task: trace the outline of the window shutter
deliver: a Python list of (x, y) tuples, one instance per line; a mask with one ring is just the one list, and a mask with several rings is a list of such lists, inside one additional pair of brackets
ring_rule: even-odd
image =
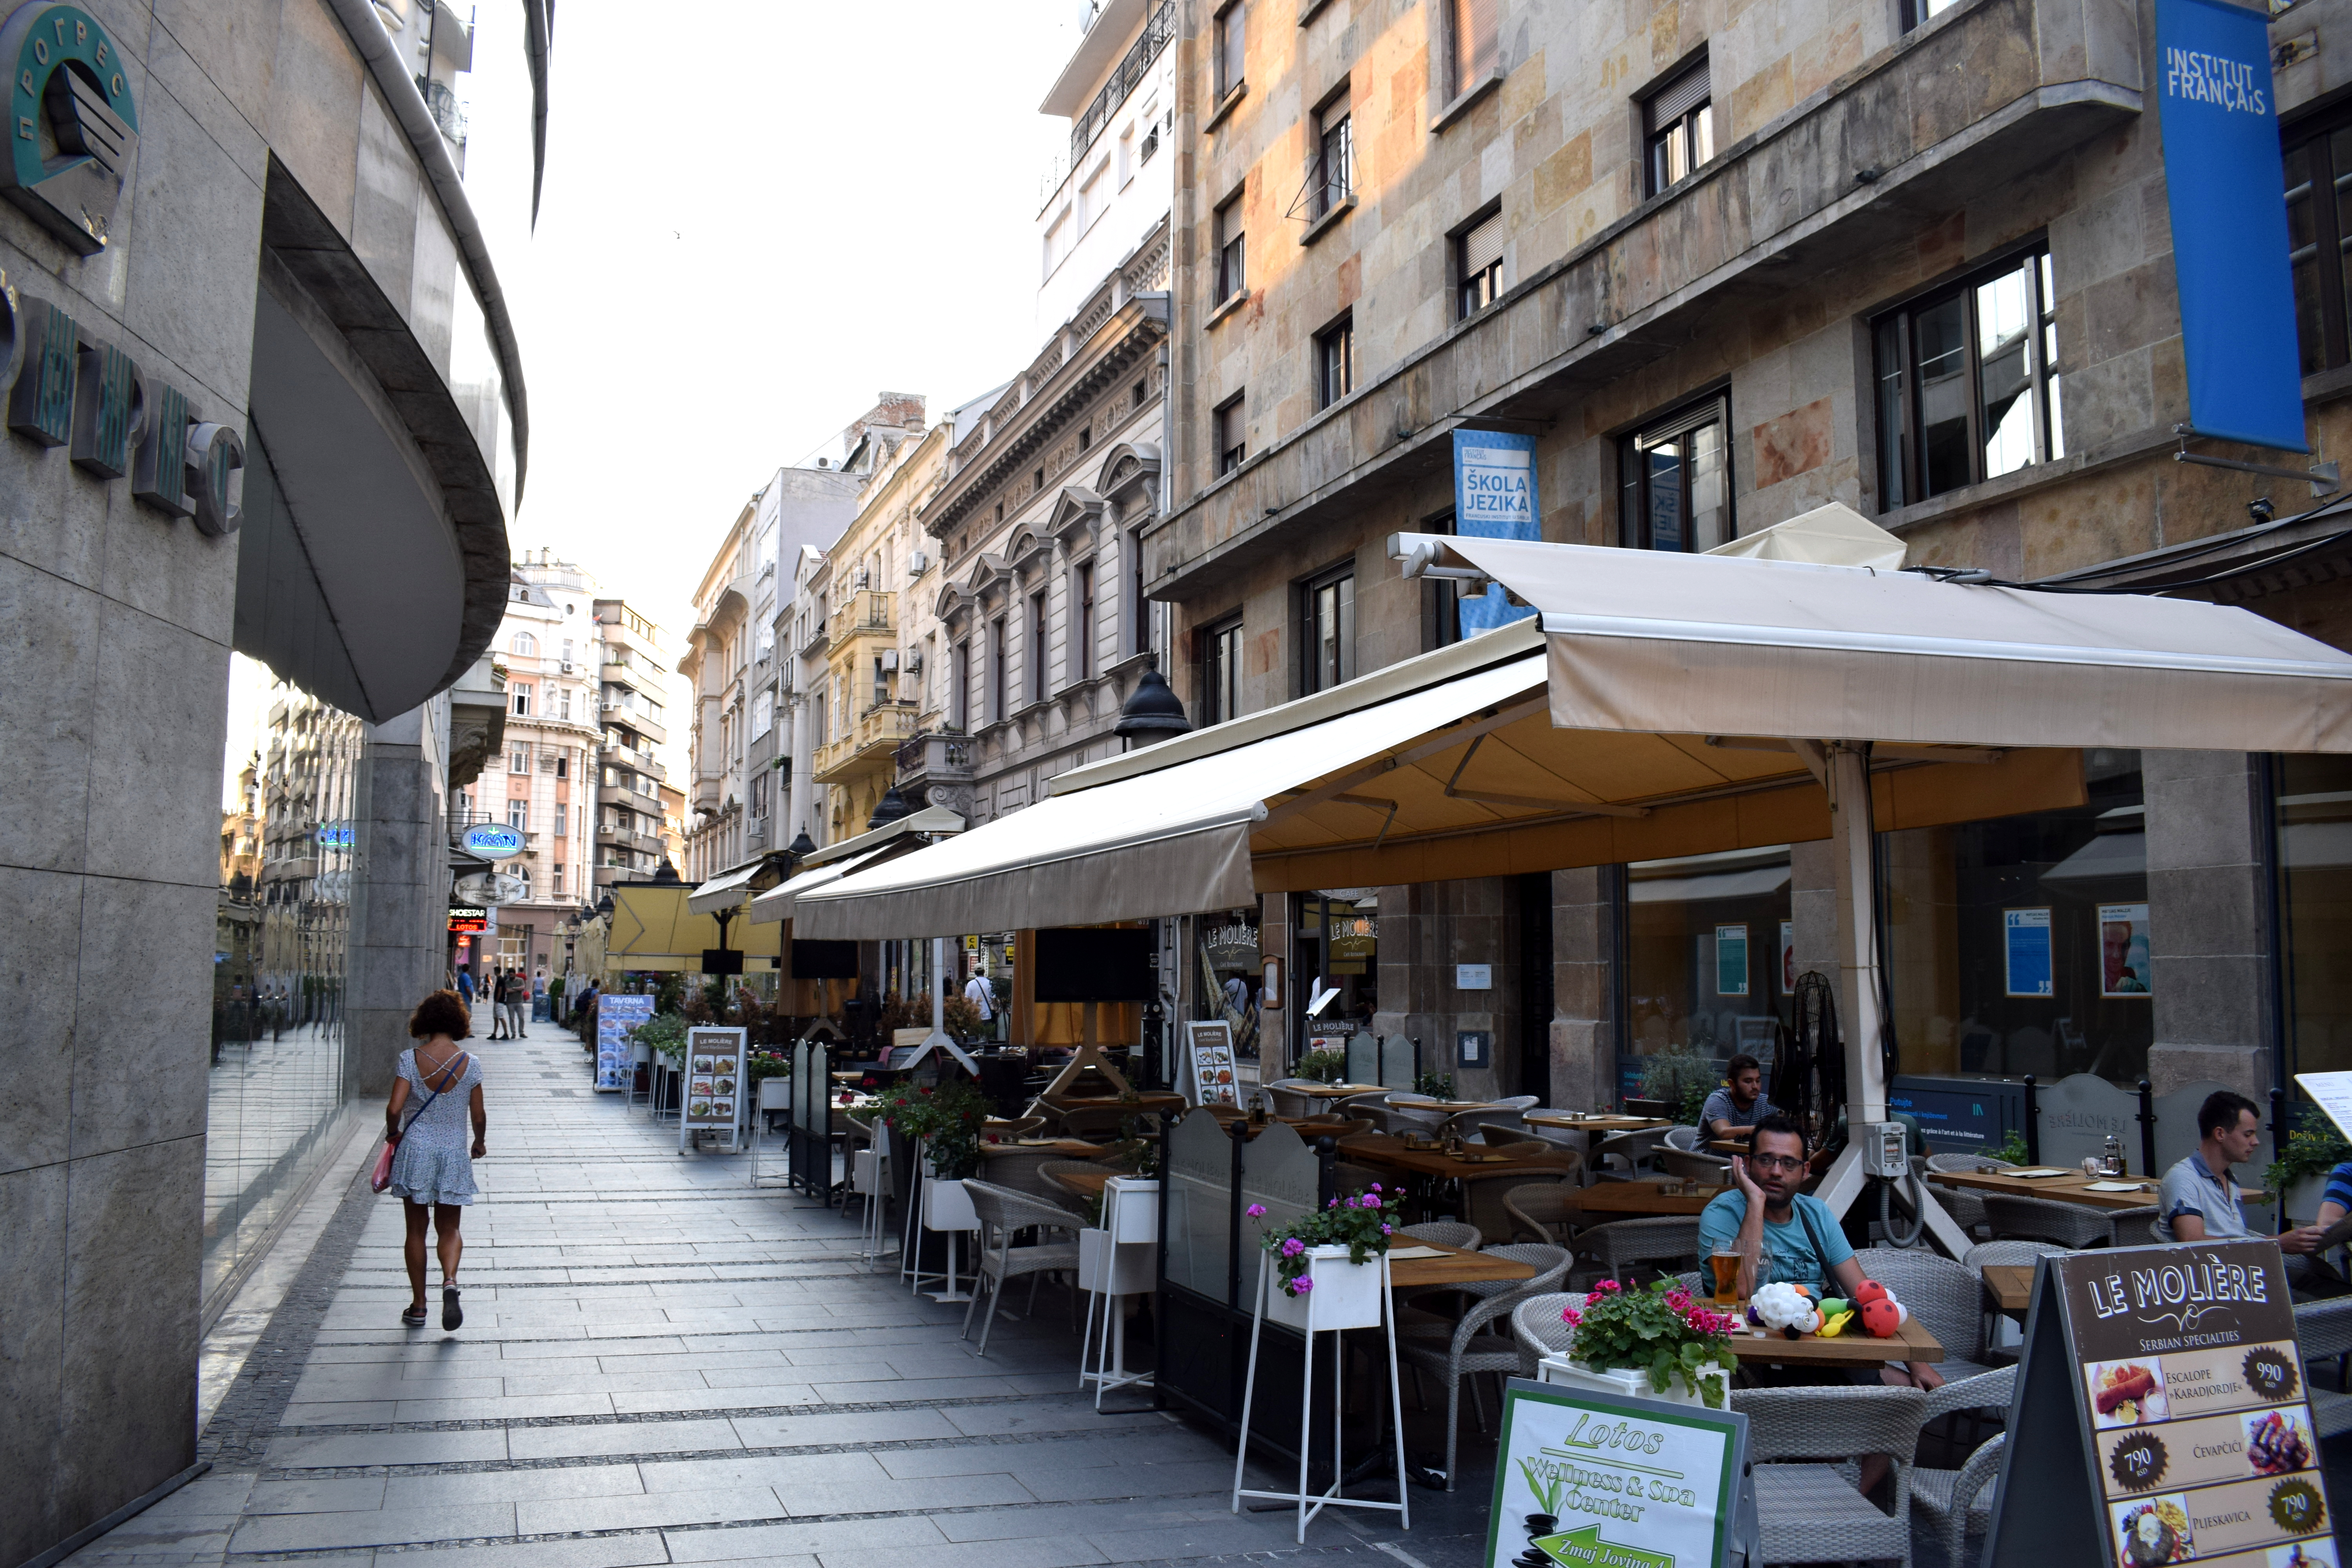
[(1647, 106), (1648, 129), (1653, 134), (1672, 124), (1710, 97), (1710, 78), (1708, 62), (1703, 59), (1652, 96)]
[(1466, 230), (1462, 238), (1462, 276), (1466, 279), (1474, 277), (1499, 260), (1507, 237), (1500, 210)]
[(1454, 46), (1456, 70), (1455, 95), (1466, 90), (1497, 66), (1496, 0), (1453, 0), (1454, 30)]

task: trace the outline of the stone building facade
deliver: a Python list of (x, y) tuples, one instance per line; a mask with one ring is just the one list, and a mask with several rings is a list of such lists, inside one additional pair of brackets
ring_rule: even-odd
[[(1544, 538), (1633, 548), (1703, 549), (1834, 500), (1900, 535), (1916, 563), (2146, 584), (2180, 579), (2344, 644), (2338, 545), (2265, 564), (2336, 525), (2261, 532), (2263, 521), (2311, 504), (2303, 486), (2173, 461), (2188, 405), (2158, 112), (2153, 10), (2046, 0), (1891, 5), (1406, 6), (1391, 0), (1241, 4), (1191, 12), (1178, 56), (1169, 511), (1145, 528), (1150, 592), (1176, 616), (1175, 678), (1197, 722), (1264, 709), (1458, 637), (1452, 588), (1401, 578), (1386, 537), (1453, 526), (1452, 433), (1465, 426), (1533, 435)], [(2266, 1089), (2291, 1070), (2352, 1064), (2329, 973), (2345, 938), (2330, 911), (2339, 869), (2293, 830), (2326, 819), (2336, 771), (2326, 761), (2133, 753), (2090, 761), (2092, 815), (2041, 824), (1976, 825), (1889, 848), (1898, 865), (1897, 1016), (1915, 1072), (2068, 1072)], [(1334, 891), (1378, 917), (1368, 1024), (1440, 1043), (1494, 1029), (1496, 1067), (1463, 1085), (1583, 1105), (1640, 1086), (1642, 1058), (1662, 1049), (1722, 1058), (1762, 998), (1706, 993), (1692, 977), (1721, 926), (1799, 972), (1829, 952), (1817, 845), (1769, 866), (1602, 867), (1508, 880)], [(2126, 1006), (2107, 989), (2033, 1017), (1968, 977), (1993, 897), (1969, 879), (1994, 861), (2134, 951), (2154, 983)], [(2310, 168), (2330, 153), (2352, 62), (2326, 47), (2337, 0), (2303, 0), (2273, 21), (2292, 218), (2299, 235), (2350, 233)], [(2304, 252), (2305, 403), (2316, 459), (2347, 439), (2341, 264)], [(1265, 940), (1306, 983), (1307, 910), (1267, 900)], [(1455, 963), (1491, 965), (1491, 990), (1455, 991)], [(2263, 462), (2264, 452), (2201, 440), (2200, 453)]]
[[(0, 16), (0, 45), (33, 157), (0, 175), (0, 331), (11, 411), (0, 458), (0, 596), (8, 623), (0, 736), (35, 802), (0, 837), (13, 960), (27, 976), (0, 1097), (0, 1226), (11, 1238), (12, 1308), (0, 1336), (0, 1562), (19, 1563), (71, 1544), (100, 1521), (194, 1472), (199, 1335), (343, 1140), (352, 1097), (384, 1092), (407, 1009), (442, 973), (447, 887), (446, 823), (460, 736), (448, 690), (472, 675), (497, 629), (509, 584), (506, 523), (523, 477), (528, 409), (504, 300), (456, 164), (463, 126), (425, 99), (450, 93), (464, 29), (444, 6), (446, 50), (395, 40), (368, 0), (234, 0), (197, 8), (32, 3)], [(221, 963), (223, 800), (263, 803), (264, 880), (340, 934), (336, 967), (295, 988), (304, 1023), (263, 1026), (257, 966)], [(316, 765), (315, 788), (271, 778), (270, 751)], [(241, 1163), (247, 1131), (275, 1140)]]

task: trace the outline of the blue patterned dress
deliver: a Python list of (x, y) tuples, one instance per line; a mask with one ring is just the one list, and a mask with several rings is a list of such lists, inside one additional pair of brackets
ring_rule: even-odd
[(478, 1193), (471, 1174), (469, 1101), (472, 1089), (483, 1080), (478, 1058), (467, 1052), (463, 1072), (435, 1076), (448, 1087), (418, 1116), (415, 1110), (433, 1090), (423, 1079), (413, 1048), (401, 1054), (396, 1073), (412, 1086), (403, 1114), (406, 1130), (394, 1153), (388, 1192), (418, 1204), (470, 1205)]

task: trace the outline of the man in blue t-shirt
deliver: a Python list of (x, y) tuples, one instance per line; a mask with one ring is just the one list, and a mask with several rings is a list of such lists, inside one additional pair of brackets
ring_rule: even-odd
[[(1738, 1295), (1748, 1300), (1760, 1285), (1781, 1282), (1804, 1285), (1819, 1299), (1830, 1293), (1850, 1297), (1866, 1274), (1827, 1205), (1796, 1190), (1806, 1174), (1805, 1140), (1794, 1121), (1776, 1112), (1760, 1119), (1751, 1134), (1749, 1156), (1733, 1159), (1734, 1187), (1713, 1199), (1700, 1215), (1699, 1247), (1702, 1262), (1717, 1250), (1728, 1249), (1740, 1255)], [(1927, 1363), (1911, 1363), (1902, 1372), (1890, 1365), (1884, 1372), (1884, 1382), (1934, 1389), (1943, 1377)]]
[(1731, 1058), (1726, 1069), (1727, 1086), (1716, 1089), (1706, 1100), (1698, 1121), (1703, 1136), (1711, 1140), (1746, 1137), (1757, 1123), (1778, 1110), (1763, 1094), (1761, 1064), (1751, 1055), (1741, 1053)]

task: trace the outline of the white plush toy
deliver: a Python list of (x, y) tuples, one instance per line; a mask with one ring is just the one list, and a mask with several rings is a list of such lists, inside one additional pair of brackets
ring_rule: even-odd
[(1799, 1333), (1811, 1333), (1821, 1327), (1821, 1317), (1815, 1302), (1796, 1286), (1783, 1281), (1763, 1286), (1755, 1291), (1750, 1305), (1750, 1316), (1765, 1328), (1776, 1331), (1791, 1330)]

